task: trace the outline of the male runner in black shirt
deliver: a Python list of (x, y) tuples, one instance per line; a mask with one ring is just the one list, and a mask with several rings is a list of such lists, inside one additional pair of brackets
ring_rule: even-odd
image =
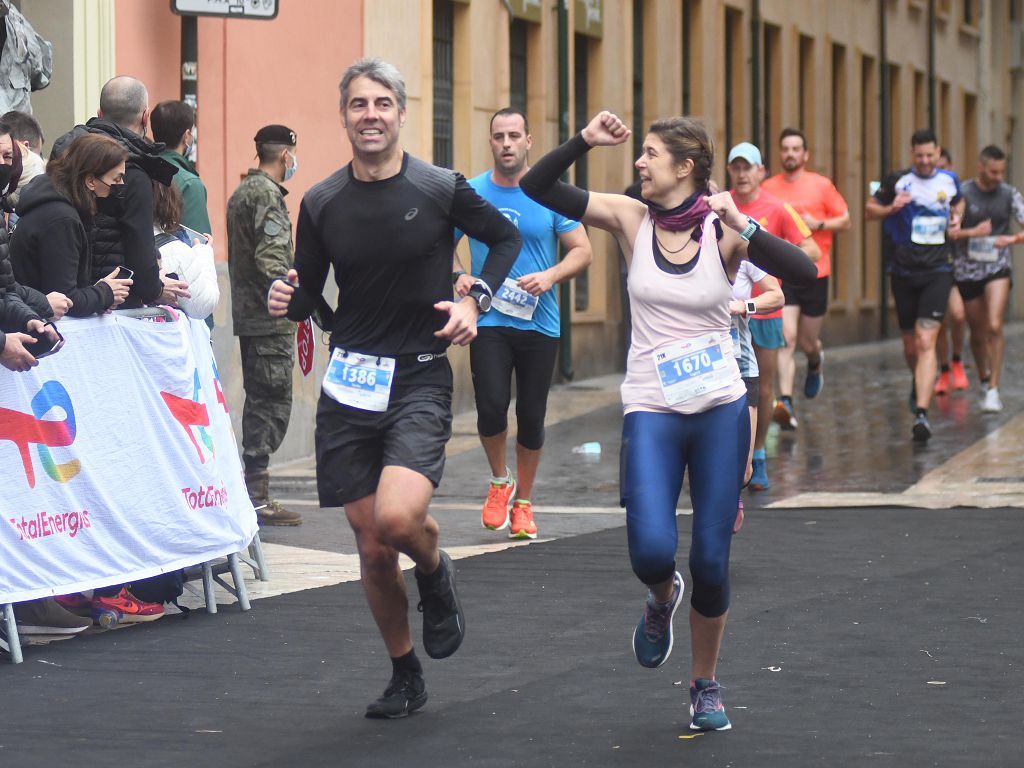
[[(308, 191), (301, 204), (297, 230), (295, 269), (272, 283), (268, 301), (271, 314), (297, 320), (308, 318), (319, 301), (331, 265), (340, 291), (331, 334), (332, 356), (318, 406), (316, 436), (318, 488), (321, 506), (343, 506), (358, 541), (363, 588), (393, 664), (393, 676), (382, 697), (367, 707), (367, 717), (403, 717), (427, 702), (422, 669), (413, 647), (408, 618), (408, 600), (397, 556), (403, 552), (415, 562), (425, 649), (432, 658), (445, 658), (457, 650), (466, 631), (449, 556), (438, 548), (439, 525), (428, 513), (429, 500), (443, 473), (445, 445), (451, 434), (452, 372), (445, 355), (448, 344), (466, 345), (475, 338), (478, 313), (489, 309), (492, 290), (500, 286), (517, 258), (521, 242), (517, 229), (470, 187), (461, 174), (429, 165), (403, 152), (398, 137), (406, 116), (406, 85), (397, 69), (379, 59), (362, 59), (347, 69), (340, 84), (342, 121), (353, 149), (353, 161)], [(451, 259), (455, 226), (491, 248), (480, 277), (466, 298), (452, 302)]]

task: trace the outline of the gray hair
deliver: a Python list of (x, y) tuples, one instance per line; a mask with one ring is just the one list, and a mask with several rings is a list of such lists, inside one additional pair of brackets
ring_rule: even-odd
[(387, 88), (394, 93), (399, 110), (405, 110), (407, 98), (405, 81), (398, 69), (393, 65), (377, 57), (366, 57), (358, 60), (346, 69), (339, 85), (341, 105), (343, 110), (348, 100), (349, 88), (353, 80), (361, 76), (366, 77)]
[(134, 77), (126, 76), (118, 76), (108, 81), (101, 90), (99, 108), (104, 118), (124, 128), (133, 129), (139, 124), (143, 113), (148, 108), (148, 92), (143, 83)]

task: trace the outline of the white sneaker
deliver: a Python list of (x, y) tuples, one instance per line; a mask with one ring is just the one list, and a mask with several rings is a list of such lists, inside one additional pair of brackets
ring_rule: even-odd
[(985, 413), (996, 413), (1001, 411), (1003, 407), (999, 394), (998, 389), (989, 387), (985, 393), (981, 409)]

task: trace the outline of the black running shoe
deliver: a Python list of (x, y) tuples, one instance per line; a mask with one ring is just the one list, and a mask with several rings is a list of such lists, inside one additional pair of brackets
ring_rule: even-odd
[(923, 443), (928, 441), (932, 435), (932, 431), (926, 415), (922, 413), (916, 415), (912, 428), (913, 441), (919, 443)]
[(427, 694), (422, 674), (410, 671), (396, 672), (381, 697), (367, 707), (365, 717), (373, 719), (396, 719), (405, 717), (425, 704), (427, 700)]
[(420, 596), (418, 609), (423, 615), (423, 646), (429, 656), (435, 659), (445, 658), (455, 653), (463, 641), (465, 633), (465, 624), (463, 612), (456, 590), (452, 561), (445, 551), (439, 550), (439, 572), (425, 578), (416, 568), (415, 574)]

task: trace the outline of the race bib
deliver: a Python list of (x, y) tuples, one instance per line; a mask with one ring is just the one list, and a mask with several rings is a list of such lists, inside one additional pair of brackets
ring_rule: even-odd
[(967, 250), (969, 259), (973, 261), (982, 262), (993, 262), (997, 260), (998, 254), (998, 250), (995, 245), (996, 237), (992, 236), (986, 237), (973, 237), (968, 239), (968, 245)]
[(911, 241), (916, 244), (923, 245), (941, 245), (945, 243), (945, 232), (947, 224), (946, 216), (926, 216), (920, 215), (913, 218), (911, 228)]
[(515, 280), (507, 277), (493, 297), (492, 306), (503, 314), (526, 320), (531, 320), (538, 305), (539, 297), (532, 295), (518, 286)]
[(322, 384), (324, 391), (333, 399), (339, 403), (363, 410), (378, 412), (387, 411), (395, 367), (395, 359), (342, 350), (335, 348)]
[(738, 378), (739, 372), (731, 351), (724, 350), (718, 337), (712, 333), (692, 340), (676, 342), (657, 348), (652, 354), (661, 385), (667, 404), (675, 405), (712, 391), (727, 387)]

